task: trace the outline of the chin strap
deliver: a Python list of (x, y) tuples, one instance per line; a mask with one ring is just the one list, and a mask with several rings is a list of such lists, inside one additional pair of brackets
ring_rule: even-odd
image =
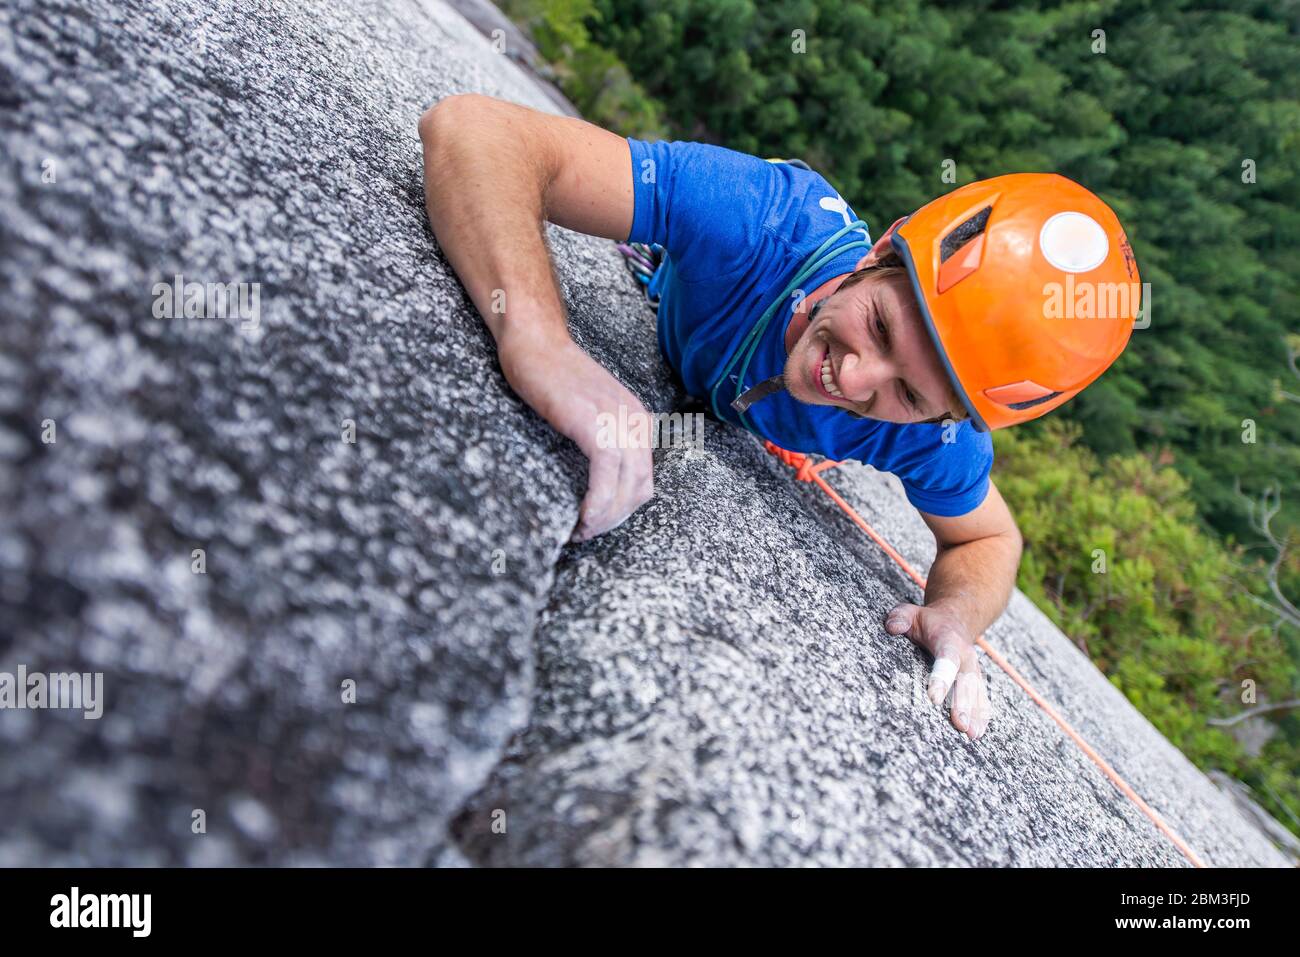
[[(787, 387), (782, 373), (761, 382), (743, 393), (730, 403), (731, 408), (738, 413), (745, 413), (753, 404)], [(816, 321), (817, 314), (826, 301), (824, 297), (814, 304), (808, 314), (809, 325)], [(855, 412), (850, 414), (860, 417)]]
[(730, 403), (731, 408), (738, 413), (744, 413), (755, 403), (785, 388), (785, 384), (783, 374), (779, 374), (761, 382), (743, 393)]
[[(736, 384), (737, 397), (734, 402), (745, 402), (746, 409), (755, 402), (784, 388), (782, 377), (774, 377), (742, 392), (749, 367), (763, 334), (780, 308), (802, 284), (835, 258), (852, 249), (871, 247), (869, 241), (857, 240), (840, 244), (850, 231), (867, 228), (863, 220), (856, 220), (847, 224), (822, 243), (804, 262), (780, 294), (772, 302), (745, 336), (740, 345), (718, 377), (710, 392), (710, 402), (715, 418), (725, 421), (720, 411), (718, 394), (722, 385), (739, 365), (739, 369), (733, 380)], [(755, 432), (743, 410), (737, 409), (741, 424), (751, 432)]]

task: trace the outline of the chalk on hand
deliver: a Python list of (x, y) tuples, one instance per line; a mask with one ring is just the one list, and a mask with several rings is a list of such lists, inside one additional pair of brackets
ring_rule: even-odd
[(950, 658), (942, 658), (937, 660), (932, 670), (930, 678), (930, 687), (934, 688), (938, 684), (945, 692), (956, 676), (958, 671), (958, 664)]

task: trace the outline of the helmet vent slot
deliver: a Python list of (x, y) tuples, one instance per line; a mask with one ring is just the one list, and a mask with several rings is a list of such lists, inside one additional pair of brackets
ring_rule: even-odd
[(940, 251), (940, 263), (945, 262), (971, 240), (984, 232), (991, 212), (991, 205), (984, 208), (949, 232), (941, 242)]
[(1042, 396), (1036, 398), (1018, 402), (1009, 403), (1007, 407), (1019, 411), (1034, 407), (1057, 397), (1062, 393), (1058, 391), (1054, 391)]

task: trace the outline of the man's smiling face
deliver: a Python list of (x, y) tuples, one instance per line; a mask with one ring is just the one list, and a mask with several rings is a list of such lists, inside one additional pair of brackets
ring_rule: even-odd
[(789, 350), (783, 378), (791, 396), (804, 403), (837, 406), (874, 419), (898, 423), (916, 423), (946, 415), (957, 403), (939, 355), (926, 330), (907, 275), (900, 270), (868, 271), (863, 278), (821, 300), (812, 321)]

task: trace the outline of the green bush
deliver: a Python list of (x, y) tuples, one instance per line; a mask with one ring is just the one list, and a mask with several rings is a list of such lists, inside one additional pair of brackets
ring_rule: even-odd
[(648, 95), (631, 77), (627, 68), (616, 54), (593, 42), (584, 21), (595, 14), (591, 0), (507, 0), (500, 5), (509, 16), (527, 30), (550, 67), (552, 78), (583, 115), (607, 128), (643, 138), (662, 138), (669, 129), (662, 117), (660, 104)]
[[(1250, 597), (1262, 573), (1238, 548), (1231, 552), (1198, 525), (1184, 478), (1141, 453), (1102, 459), (1081, 443), (1078, 424), (1053, 421), (1037, 431), (1006, 430), (995, 433), (995, 481), (1015, 514), (1026, 543), (1017, 585), (1069, 635), (1153, 724), (1199, 766), (1222, 768), (1262, 787), (1257, 791), (1279, 819), (1296, 827), (1295, 812), (1300, 810), (1300, 750), (1284, 736), (1255, 757), (1248, 756), (1232, 736), (1207, 720), (1238, 714), (1248, 706), (1240, 700), (1249, 683), (1260, 702), (1295, 699), (1300, 676), (1274, 628), (1275, 620)], [(1279, 803), (1282, 795), (1290, 797), (1291, 809)]]

